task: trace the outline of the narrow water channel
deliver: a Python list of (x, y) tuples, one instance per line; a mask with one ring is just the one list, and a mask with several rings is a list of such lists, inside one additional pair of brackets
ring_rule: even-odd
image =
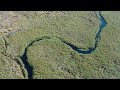
[[(99, 28), (96, 34), (94, 47), (92, 48), (88, 48), (88, 50), (84, 50), (75, 46), (71, 44), (66, 42), (67, 41), (62, 41), (61, 39), (62, 42), (71, 47), (71, 48), (79, 53), (84, 54), (91, 54), (97, 47), (98, 43), (100, 39), (100, 36), (101, 32), (106, 25), (107, 24), (102, 15), (101, 16), (101, 11), (97, 11), (96, 14), (99, 19), (101, 23)], [(28, 78), (31, 79), (32, 79), (33, 73), (33, 69), (30, 65), (28, 61), (27, 52), (28, 48), (35, 42), (37, 42), (44, 39), (50, 39), (52, 38), (46, 36), (41, 39), (39, 39), (35, 40), (28, 45), (25, 49), (24, 54), (20, 57), (22, 61), (25, 66), (26, 69), (28, 73)]]
[(100, 36), (101, 32), (106, 25), (107, 24), (102, 15), (101, 16), (101, 11), (97, 11), (96, 14), (99, 19), (101, 23), (99, 28), (96, 34), (94, 47), (92, 48), (88, 48), (88, 50), (84, 50), (73, 45), (64, 41), (61, 42), (63, 42), (71, 47), (71, 48), (79, 53), (86, 54), (91, 54), (97, 47), (98, 43), (100, 39)]

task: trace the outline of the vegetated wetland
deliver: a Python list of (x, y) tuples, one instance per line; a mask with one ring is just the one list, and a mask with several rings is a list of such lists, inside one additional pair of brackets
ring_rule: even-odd
[[(102, 79), (107, 79), (120, 78), (120, 32), (119, 28), (120, 24), (120, 16), (119, 18), (120, 12), (118, 11), (101, 11), (101, 14), (107, 24), (103, 29), (100, 35), (99, 41), (97, 47), (93, 52), (89, 54), (85, 54), (79, 53), (71, 48), (67, 43), (72, 45), (83, 50), (87, 50), (90, 48), (94, 48), (95, 42), (95, 38), (101, 23), (99, 19), (94, 11), (13, 11), (9, 12), (8, 11), (0, 13), (3, 22), (4, 19), (5, 24), (0, 22), (0, 26), (2, 24), (0, 43), (0, 78), (3, 79), (13, 79), (11, 78), (18, 79), (74, 79), (95, 79), (93, 78)], [(8, 29), (7, 33), (4, 33), (4, 28)], [(7, 18), (3, 19), (7, 13)], [(4, 17), (2, 17), (2, 13), (4, 13)], [(9, 22), (11, 23), (9, 26)], [(2, 27), (5, 26), (7, 27)]]

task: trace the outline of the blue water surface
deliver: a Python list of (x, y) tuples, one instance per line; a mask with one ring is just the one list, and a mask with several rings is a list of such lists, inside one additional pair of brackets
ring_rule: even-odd
[[(86, 54), (91, 54), (97, 47), (98, 43), (100, 39), (100, 34), (103, 29), (106, 25), (107, 24), (102, 15), (101, 14), (100, 10), (97, 14), (97, 15), (101, 23), (100, 27), (99, 28), (97, 33), (96, 34), (94, 47), (92, 48), (87, 49), (89, 50), (84, 50), (73, 45), (69, 43), (63, 41), (63, 42), (71, 47), (71, 48), (79, 53)], [(99, 15), (100, 16), (98, 16), (98, 15)]]

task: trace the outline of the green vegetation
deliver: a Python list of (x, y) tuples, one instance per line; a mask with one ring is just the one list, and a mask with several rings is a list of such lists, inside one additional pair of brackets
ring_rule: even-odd
[[(5, 47), (3, 39), (0, 38), (0, 79), (16, 79), (21, 78), (19, 79), (27, 78), (26, 74), (27, 75), (26, 69), (25, 71), (24, 68), (23, 66), (24, 66), (19, 58), (12, 57), (7, 55), (5, 52)], [(23, 73), (26, 73), (25, 77), (24, 75), (23, 77)]]
[[(98, 79), (105, 78), (103, 79), (116, 78), (120, 78), (120, 29), (119, 31), (120, 25), (120, 12), (107, 11), (103, 11), (102, 14), (105, 19), (107, 23), (107, 25), (104, 29), (101, 34), (101, 39), (96, 50), (91, 54), (80, 54), (75, 51), (68, 46), (59, 39), (60, 38), (80, 48), (87, 49), (94, 46), (95, 38), (95, 36), (100, 24), (99, 19), (96, 17), (95, 12), (87, 11), (79, 11), (81, 12), (75, 11), (56, 11), (50, 12), (44, 11), (38, 11), (40, 12), (34, 11), (36, 12), (14, 12), (16, 15), (20, 15), (22, 19), (16, 23), (20, 23), (16, 27), (21, 30), (12, 34), (7, 35), (0, 39), (0, 78), (27, 78), (27, 72), (23, 63), (21, 59), (20, 60), (20, 56), (22, 56), (24, 52), (26, 47), (28, 47), (27, 54), (28, 61), (29, 63), (33, 68), (33, 79), (55, 79), (53, 78), (62, 79), (72, 79), (76, 78), (78, 79), (80, 78), (85, 79), (83, 78), (92, 79), (96, 78)], [(39, 40), (37, 39), (41, 39), (46, 36), (50, 37), (50, 39), (44, 38), (43, 40)], [(36, 41), (34, 40), (38, 40), (35, 42), (30, 46), (29, 45), (31, 42)]]
[(86, 12), (64, 12), (67, 14), (60, 15), (63, 13), (57, 12), (50, 13), (50, 15), (49, 16), (45, 14), (39, 15), (41, 16), (35, 14), (36, 16), (36, 17), (28, 19), (24, 21), (24, 19), (21, 23), (21, 29), (25, 29), (26, 32), (17, 32), (14, 36), (10, 36), (8, 41), (10, 44), (8, 47), (8, 53), (11, 54), (15, 55), (17, 56), (22, 54), (26, 46), (27, 48), (28, 44), (37, 38), (41, 38), (42, 36), (59, 37), (60, 37), (66, 41), (71, 43), (75, 45), (76, 46), (87, 49), (87, 48), (95, 46), (94, 45), (94, 40), (96, 32), (98, 29), (100, 23), (95, 14), (93, 13), (95, 12), (88, 12), (84, 11)]
[[(41, 79), (46, 78), (54, 78), (52, 79), (57, 78), (78, 78), (79, 76), (79, 71), (77, 67), (78, 67), (76, 59), (77, 58), (79, 60), (77, 57), (77, 53), (73, 51), (59, 40), (60, 39), (53, 38), (51, 39), (47, 39), (34, 43), (33, 46), (30, 46), (27, 53), (28, 58), (29, 62), (33, 67), (33, 78), (43, 78)], [(75, 56), (73, 56), (74, 54)], [(76, 58), (74, 57), (76, 56)]]

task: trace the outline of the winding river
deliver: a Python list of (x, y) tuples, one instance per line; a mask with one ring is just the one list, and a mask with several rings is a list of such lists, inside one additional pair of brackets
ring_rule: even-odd
[[(68, 43), (65, 41), (61, 40), (62, 42), (71, 47), (71, 48), (79, 53), (84, 54), (91, 54), (97, 47), (98, 43), (100, 39), (100, 34), (103, 29), (106, 25), (107, 24), (102, 15), (101, 16), (101, 11), (96, 11), (96, 14), (101, 23), (99, 28), (96, 34), (94, 47), (92, 48), (88, 48), (88, 50), (85, 50), (77, 47), (72, 44)], [(46, 36), (44, 37), (43, 37), (40, 39), (35, 40), (28, 45), (25, 49), (24, 54), (20, 57), (22, 61), (25, 66), (26, 69), (28, 73), (28, 78), (31, 79), (32, 79), (33, 74), (33, 70), (32, 65), (31, 67), (28, 61), (27, 52), (27, 51), (30, 46), (35, 42), (37, 42), (44, 39), (52, 39), (50, 37)]]
[(107, 24), (102, 15), (101, 16), (101, 11), (97, 11), (96, 14), (99, 19), (101, 23), (101, 24), (98, 31), (97, 31), (95, 39), (95, 43), (93, 48), (89, 48), (88, 50), (84, 50), (73, 45), (64, 41), (63, 42), (71, 47), (71, 48), (79, 53), (86, 54), (91, 54), (97, 47), (98, 43), (100, 39), (100, 34), (103, 29), (106, 25)]

